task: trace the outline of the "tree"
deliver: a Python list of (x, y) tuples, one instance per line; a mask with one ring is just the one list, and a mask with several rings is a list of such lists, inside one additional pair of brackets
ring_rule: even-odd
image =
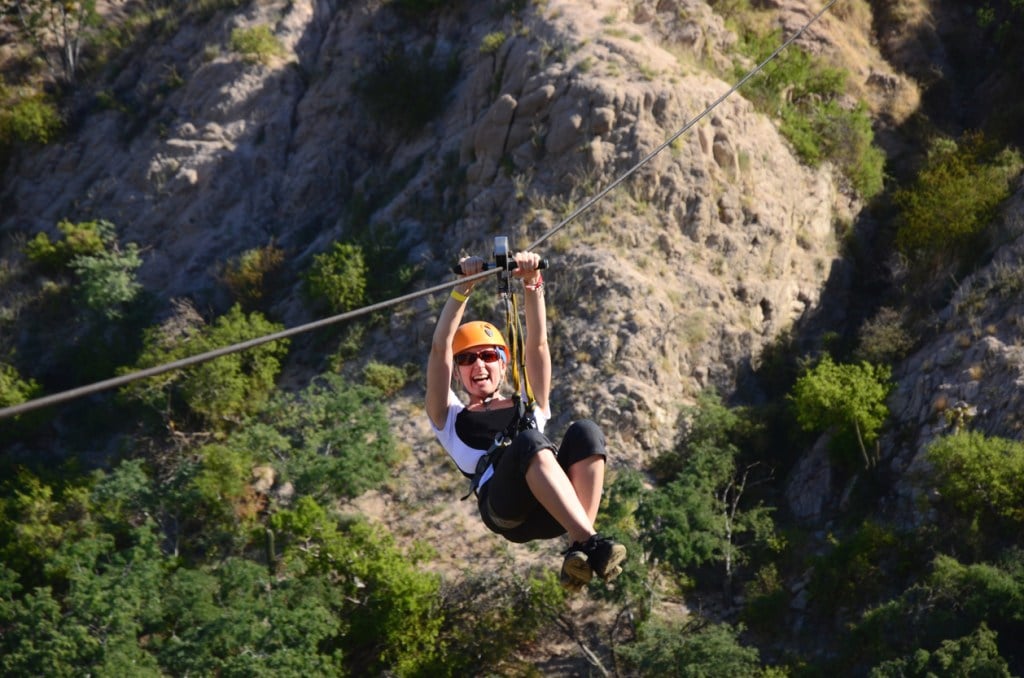
[[(852, 627), (850, 651), (855, 655), (872, 657), (878, 660), (906, 659), (921, 649), (938, 648), (947, 640), (961, 639), (975, 632), (983, 623), (1000, 637), (999, 652), (1013, 666), (1021, 666), (1024, 659), (1018, 639), (1021, 626), (1024, 622), (1024, 560), (1020, 551), (1015, 549), (1006, 552), (998, 563), (964, 564), (949, 556), (941, 555), (934, 559), (931, 572), (895, 598), (867, 611), (861, 620)], [(981, 648), (984, 639), (980, 637), (976, 647)], [(961, 675), (954, 673), (942, 672), (942, 675)], [(995, 635), (983, 634), (993, 640)]]
[(332, 312), (344, 312), (354, 309), (364, 302), (366, 293), (367, 279), (367, 269), (363, 249), (356, 244), (336, 242), (329, 251), (315, 256), (313, 264), (306, 276), (306, 291), (312, 299), (325, 301)]
[(761, 480), (756, 475), (758, 463), (740, 464), (740, 449), (731, 439), (742, 425), (742, 417), (722, 405), (715, 392), (701, 394), (696, 407), (684, 409), (683, 414), (690, 422), (671, 458), (679, 457), (675, 463), (660, 459), (660, 469), (676, 467), (670, 482), (641, 497), (636, 517), (642, 531), (642, 540), (653, 555), (680, 571), (711, 561), (722, 563), (724, 577), (724, 592), (729, 595), (736, 567), (745, 561), (750, 547), (770, 544), (774, 533), (771, 509), (759, 503), (753, 506), (744, 505), (744, 496), (750, 485)]
[[(198, 417), (202, 423), (220, 428), (240, 422), (244, 417), (258, 411), (269, 399), (289, 343), (285, 338), (222, 356), (216, 359), (128, 384), (121, 392), (128, 397), (153, 407), (172, 420), (183, 404), (186, 412)], [(282, 326), (268, 321), (258, 311), (246, 315), (237, 304), (209, 325), (188, 325), (173, 331), (166, 328), (152, 328), (146, 332), (143, 350), (134, 368), (122, 368), (120, 372), (125, 373), (170, 362), (281, 331)]]
[(69, 264), (79, 278), (78, 292), (87, 306), (108, 320), (113, 320), (121, 317), (125, 306), (135, 300), (142, 288), (135, 278), (135, 271), (142, 264), (137, 245), (130, 243), (123, 250), (115, 244), (112, 248), (93, 255), (77, 255)]
[(806, 431), (834, 429), (840, 431), (853, 430), (866, 468), (870, 468), (877, 462), (878, 450), (868, 453), (868, 447), (876, 443), (879, 432), (889, 414), (886, 400), (893, 387), (890, 381), (891, 368), (862, 362), (858, 364), (835, 364), (827, 354), (820, 362), (797, 380), (790, 398), (794, 405), (798, 422)]
[(380, 391), (371, 387), (349, 384), (338, 374), (323, 374), (299, 394), (278, 396), (261, 416), (287, 439), (290, 449), (280, 451), (279, 457), (284, 459), (285, 473), (295, 484), (299, 492), (316, 496), (354, 497), (369, 489), (379, 486), (387, 477), (392, 466), (399, 458), (399, 449), (390, 431), (385, 409), (380, 400)]
[(680, 623), (659, 619), (652, 619), (640, 626), (638, 637), (634, 643), (618, 647), (616, 653), (640, 676), (660, 677), (701, 678), (716, 676), (761, 676), (759, 652), (756, 648), (743, 646), (737, 638), (742, 628), (735, 628), (727, 624), (708, 624), (701, 622)]
[(935, 439), (926, 449), (926, 458), (932, 465), (933, 473), (930, 479), (938, 491), (940, 505), (951, 511), (967, 534), (988, 535), (995, 540), (1003, 540), (1007, 534), (1019, 534), (1024, 527), (1024, 486), (1020, 483), (1024, 473), (1024, 444), (1017, 441), (995, 437), (990, 438), (978, 432), (968, 431)]
[[(0, 14), (10, 17), (23, 35), (44, 59), (54, 77), (69, 84), (74, 84), (80, 63), (80, 56), (87, 31), (99, 18), (96, 8), (96, 0), (1, 0)], [(53, 56), (54, 46), (58, 54), (56, 64)]]
[(919, 649), (908, 657), (887, 661), (872, 669), (868, 678), (929, 678), (933, 676), (986, 676), (990, 678), (1010, 678), (1011, 674), (1007, 662), (999, 653), (996, 634), (983, 621), (980, 626), (968, 636), (951, 640), (944, 640), (935, 652)]
[(992, 222), (999, 204), (1011, 194), (1010, 181), (1020, 172), (1022, 161), (1019, 152), (1007, 150), (996, 153), (978, 132), (966, 135), (958, 141), (943, 139), (936, 142), (930, 150), (927, 162), (911, 186), (894, 191), (893, 200), (899, 209), (901, 222), (896, 237), (896, 245), (903, 254), (933, 264), (962, 257), (964, 252), (978, 251), (985, 228)]

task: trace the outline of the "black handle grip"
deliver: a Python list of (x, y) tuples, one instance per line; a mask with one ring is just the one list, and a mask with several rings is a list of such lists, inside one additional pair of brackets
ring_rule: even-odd
[[(463, 274), (461, 264), (456, 264), (451, 268), (452, 272), (459, 275)], [(544, 269), (548, 267), (548, 263), (546, 259), (542, 258), (538, 264), (538, 269)], [(495, 264), (485, 262), (484, 267), (485, 271), (495, 268)], [(515, 259), (510, 259), (509, 263), (512, 269), (518, 268)]]

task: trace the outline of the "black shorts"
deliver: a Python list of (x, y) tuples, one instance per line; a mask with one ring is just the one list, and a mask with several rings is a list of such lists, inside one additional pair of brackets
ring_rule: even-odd
[(521, 543), (537, 539), (549, 539), (565, 534), (566, 530), (542, 507), (527, 485), (525, 474), (533, 457), (542, 449), (552, 449), (561, 467), (567, 471), (572, 465), (592, 456), (606, 457), (605, 439), (597, 424), (588, 420), (581, 420), (571, 424), (557, 448), (545, 435), (536, 430), (527, 430), (519, 434), (502, 453), (493, 475), (478, 492), (478, 504), (481, 516), (488, 528), (513, 542)]

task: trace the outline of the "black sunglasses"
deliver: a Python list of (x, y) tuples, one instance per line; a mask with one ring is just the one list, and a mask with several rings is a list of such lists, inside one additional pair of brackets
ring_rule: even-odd
[(475, 364), (478, 358), (486, 363), (492, 363), (497, 361), (502, 357), (497, 349), (484, 349), (478, 352), (462, 352), (454, 356), (455, 362), (461, 366), (469, 366)]

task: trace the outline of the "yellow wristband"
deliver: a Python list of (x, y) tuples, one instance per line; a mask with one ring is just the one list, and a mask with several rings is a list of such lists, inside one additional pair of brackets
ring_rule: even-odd
[(454, 299), (460, 303), (465, 303), (468, 298), (468, 294), (463, 294), (454, 289), (452, 289), (450, 296)]

